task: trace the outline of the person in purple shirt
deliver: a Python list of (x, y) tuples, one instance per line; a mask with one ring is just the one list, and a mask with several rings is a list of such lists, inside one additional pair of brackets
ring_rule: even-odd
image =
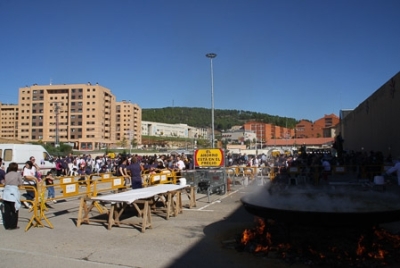
[(142, 188), (142, 180), (141, 176), (142, 166), (141, 166), (139, 161), (138, 161), (137, 157), (132, 157), (130, 163), (131, 164), (126, 167), (127, 172), (130, 174), (131, 178), (131, 185), (132, 189), (137, 189)]

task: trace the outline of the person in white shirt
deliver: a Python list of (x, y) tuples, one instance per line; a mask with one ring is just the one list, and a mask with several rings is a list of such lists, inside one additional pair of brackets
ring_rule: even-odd
[(176, 159), (177, 160), (175, 166), (176, 164), (176, 167), (180, 170), (186, 169), (185, 168), (185, 164), (183, 160), (181, 160), (180, 156), (177, 156)]
[(258, 167), (259, 165), (259, 160), (256, 156), (253, 161), (253, 166), (254, 166)]
[[(35, 172), (33, 168), (33, 164), (31, 161), (27, 161), (24, 168), (23, 169), (23, 177), (24, 181), (23, 183), (24, 185), (28, 185), (31, 187), (37, 187), (38, 180), (35, 176)], [(29, 188), (26, 190), (26, 194), (24, 194), (27, 200), (33, 201), (35, 197), (35, 192), (36, 191)], [(23, 203), (26, 207), (30, 208), (33, 206), (28, 202), (23, 202)]]
[(32, 169), (34, 173), (34, 176), (40, 180), (41, 178), (40, 168), (38, 164), (37, 165), (36, 160), (34, 156), (31, 156), (29, 160), (31, 163), (32, 161), (32, 166), (31, 170)]

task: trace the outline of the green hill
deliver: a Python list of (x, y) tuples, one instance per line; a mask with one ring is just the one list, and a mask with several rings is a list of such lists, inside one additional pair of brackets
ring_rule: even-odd
[[(166, 107), (164, 108), (156, 108), (142, 109), (142, 120), (147, 121), (160, 122), (172, 124), (182, 123), (191, 126), (201, 128), (211, 127), (211, 109), (201, 108), (177, 107)], [(297, 122), (297, 119), (277, 116), (255, 112), (239, 110), (228, 110), (214, 109), (214, 124), (216, 130), (225, 130), (229, 129), (233, 126), (242, 125), (246, 122), (252, 120), (271, 124), (283, 127), (294, 128)]]

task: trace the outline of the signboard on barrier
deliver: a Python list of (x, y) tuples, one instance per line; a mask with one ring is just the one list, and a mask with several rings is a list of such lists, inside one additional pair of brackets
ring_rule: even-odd
[(194, 163), (196, 167), (224, 167), (224, 159), (223, 150), (221, 149), (199, 149), (194, 151)]

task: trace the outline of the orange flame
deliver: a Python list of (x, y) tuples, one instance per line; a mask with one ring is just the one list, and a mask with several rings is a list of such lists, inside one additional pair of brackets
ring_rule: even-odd
[[(309, 253), (321, 260), (331, 258), (331, 256), (336, 256), (339, 261), (348, 261), (354, 263), (360, 263), (374, 258), (377, 262), (385, 262), (387, 258), (393, 256), (396, 249), (400, 249), (400, 235), (392, 234), (389, 231), (378, 229), (374, 229), (374, 235), (368, 233), (368, 236), (361, 235), (358, 239), (357, 246), (354, 253), (353, 243), (349, 248), (343, 248), (333, 243), (326, 248), (316, 249), (309, 245), (307, 249)], [(286, 243), (274, 244), (272, 242), (272, 236), (267, 227), (268, 222), (261, 218), (255, 218), (255, 228), (244, 230), (241, 239), (241, 244), (245, 246), (249, 244), (251, 249), (254, 252), (264, 252), (277, 251), (282, 258), (290, 257), (287, 252), (292, 249), (292, 248), (302, 255), (304, 248), (301, 247), (297, 248), (295, 244)], [(391, 247), (387, 248), (389, 243)]]
[[(241, 244), (246, 245), (251, 241), (257, 237), (259, 237), (264, 234), (265, 229), (266, 225), (264, 219), (257, 217), (255, 217), (255, 219), (256, 225), (254, 229), (245, 229), (242, 234), (241, 241), (240, 239)], [(266, 252), (270, 249), (269, 245), (271, 245), (271, 234), (269, 233), (265, 233), (266, 237), (265, 237), (267, 244), (266, 242), (267, 245), (256, 244), (255, 248), (254, 252)]]
[(380, 249), (378, 249), (378, 252), (374, 252), (376, 253), (372, 252), (368, 253), (368, 256), (375, 259), (384, 259), (386, 254), (387, 254), (387, 251)]
[(356, 252), (357, 255), (360, 256), (364, 254), (366, 250), (366, 248), (360, 244), (363, 242), (364, 238), (364, 236), (361, 236), (358, 242), (358, 244)]
[(247, 229), (245, 229), (242, 235), (241, 242), (242, 244), (247, 245), (247, 244), (250, 240), (254, 238), (254, 234), (251, 230)]

